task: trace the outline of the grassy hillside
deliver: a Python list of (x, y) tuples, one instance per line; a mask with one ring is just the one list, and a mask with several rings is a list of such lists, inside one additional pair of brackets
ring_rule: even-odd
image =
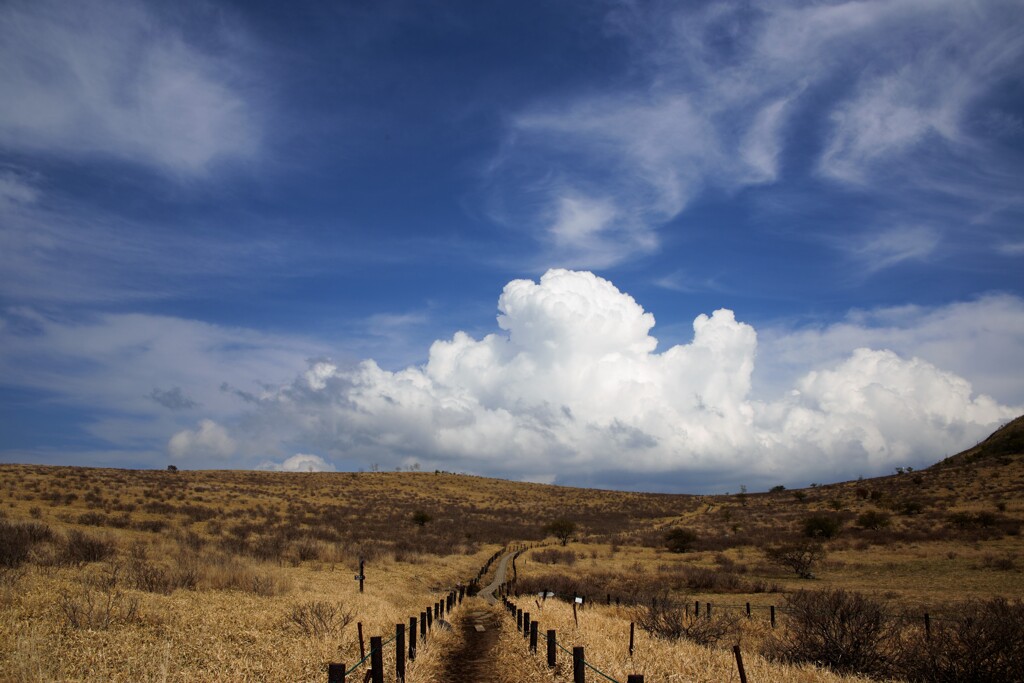
[[(952, 599), (986, 600), (1024, 595), (1020, 529), (1024, 519), (1023, 419), (1016, 420), (976, 447), (925, 470), (793, 490), (713, 496), (647, 494), (554, 487), (443, 473), (283, 473), (220, 471), (141, 471), (0, 464), (0, 680), (324, 680), (325, 662), (358, 660), (353, 620), (363, 622), (368, 634), (385, 633), (475, 571), (496, 550), (513, 540), (546, 544), (519, 558), (518, 587), (526, 594), (542, 586), (566, 595), (585, 593), (594, 605), (591, 622), (604, 631), (624, 632), (651, 601), (714, 603), (718, 613), (751, 602), (757, 618), (734, 635), (757, 651), (765, 642), (766, 608), (777, 605), (781, 618), (788, 597), (803, 589), (848, 589), (881, 601), (888, 613), (941, 615)], [(652, 681), (670, 674), (656, 664), (678, 660), (682, 641), (646, 640)], [(811, 547), (814, 560), (804, 578), (777, 558), (788, 547)], [(565, 548), (544, 532), (548, 523), (563, 517), (577, 527)], [(763, 680), (786, 680), (797, 675), (767, 660), (755, 659)], [(436, 680), (436, 655), (411, 668), (409, 680)], [(318, 602), (333, 616), (313, 630), (301, 616)], [(352, 578), (360, 557), (367, 561), (367, 592), (360, 595)], [(834, 680), (812, 669), (799, 680)]]

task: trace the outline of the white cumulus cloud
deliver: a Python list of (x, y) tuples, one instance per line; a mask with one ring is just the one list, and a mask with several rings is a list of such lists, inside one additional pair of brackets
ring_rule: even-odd
[(168, 450), (175, 459), (206, 459), (223, 460), (233, 455), (237, 449), (237, 444), (224, 427), (209, 419), (202, 419), (194, 430), (181, 430), (171, 437), (168, 444)]
[(585, 271), (550, 270), (537, 282), (518, 279), (507, 284), (499, 299), (498, 332), (476, 339), (462, 332), (432, 344), (426, 364), (389, 372), (370, 359), (348, 369), (326, 360), (313, 361), (305, 373), (259, 401), (259, 421), (271, 430), (313, 443), (337, 460), (396, 465), (414, 458), (426, 465), (531, 478), (618, 483), (617, 476), (735, 478), (742, 472), (748, 481), (830, 479), (889, 471), (893, 465), (924, 464), (979, 439), (1021, 411), (974, 392), (968, 381), (921, 358), (901, 356), (891, 350), (860, 348), (825, 366), (810, 367), (785, 391), (759, 398), (751, 389), (759, 342), (756, 331), (726, 308), (696, 317), (692, 342), (657, 352), (653, 316), (610, 282)]
[(328, 462), (318, 455), (297, 453), (281, 462), (265, 462), (260, 465), (259, 469), (284, 472), (332, 472), (336, 470), (335, 466)]

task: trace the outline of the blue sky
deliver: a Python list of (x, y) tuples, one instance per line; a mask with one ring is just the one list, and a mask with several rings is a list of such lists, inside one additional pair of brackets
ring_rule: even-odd
[(437, 468), (541, 481), (672, 491), (721, 491), (889, 473), (896, 466), (923, 466), (977, 441), (1024, 408), (1024, 3), (1009, 1), (431, 3), (410, 1), (271, 3), (13, 0), (0, 13), (0, 461), (139, 467), (314, 469)]

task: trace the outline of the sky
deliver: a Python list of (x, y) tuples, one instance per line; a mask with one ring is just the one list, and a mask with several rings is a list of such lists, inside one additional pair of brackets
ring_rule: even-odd
[(976, 443), (1024, 409), (1024, 3), (1019, 0), (909, 0), (714, 2), (341, 0), (336, 2), (9, 0), (0, 4), (0, 462), (143, 468), (452, 471), (558, 484), (692, 493), (803, 486), (926, 466)]

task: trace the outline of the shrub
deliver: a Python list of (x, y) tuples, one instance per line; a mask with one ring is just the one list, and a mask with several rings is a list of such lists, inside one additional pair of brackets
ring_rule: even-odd
[(825, 557), (825, 550), (820, 543), (810, 540), (802, 540), (792, 543), (770, 546), (764, 549), (765, 555), (770, 561), (793, 571), (799, 577), (805, 579), (814, 579), (813, 569), (815, 565)]
[(829, 539), (834, 538), (839, 535), (843, 525), (842, 521), (839, 517), (831, 515), (811, 515), (803, 520), (802, 525), (804, 535), (810, 538), (818, 538)]
[(666, 536), (666, 546), (669, 551), (676, 553), (684, 553), (692, 550), (698, 538), (696, 533), (688, 529), (678, 528), (670, 530)]
[(113, 540), (98, 538), (77, 530), (71, 530), (58, 552), (57, 563), (63, 565), (81, 565), (87, 563), (102, 561), (113, 555), (116, 549)]
[(785, 627), (780, 635), (774, 635), (765, 642), (764, 654), (770, 658), (795, 663), (808, 662), (844, 673), (859, 673), (883, 677), (890, 671), (897, 652), (899, 629), (886, 615), (881, 604), (863, 595), (842, 590), (812, 591), (801, 590), (787, 598)]
[(912, 683), (967, 681), (978, 683), (992, 683), (1024, 680), (1024, 642), (1019, 635), (1024, 632), (1024, 602), (1010, 602), (1003, 598), (995, 598), (979, 605), (975, 602), (950, 605), (945, 609), (951, 616), (932, 622), (930, 638), (919, 626), (911, 635), (898, 662), (897, 673)]
[(683, 638), (702, 645), (714, 645), (725, 638), (733, 636), (738, 630), (739, 618), (736, 614), (718, 613), (710, 617), (697, 615), (689, 611), (687, 603), (668, 599), (659, 599), (636, 611), (634, 619), (640, 628), (658, 637), (675, 640)]
[(875, 510), (868, 510), (857, 517), (857, 522), (860, 527), (870, 530), (878, 530), (890, 526), (890, 516), (886, 513)]
[(305, 636), (322, 637), (339, 633), (354, 619), (353, 613), (338, 606), (322, 601), (312, 601), (293, 606), (288, 614), (288, 622), (297, 626)]
[(48, 526), (34, 522), (18, 524), (0, 520), (0, 567), (9, 568), (16, 568), (28, 560), (31, 551), (35, 544), (52, 539), (52, 533)]
[(531, 555), (532, 559), (543, 564), (562, 564), (571, 565), (575, 564), (577, 557), (576, 553), (570, 550), (559, 550), (555, 548), (549, 548), (547, 549), (534, 551)]

